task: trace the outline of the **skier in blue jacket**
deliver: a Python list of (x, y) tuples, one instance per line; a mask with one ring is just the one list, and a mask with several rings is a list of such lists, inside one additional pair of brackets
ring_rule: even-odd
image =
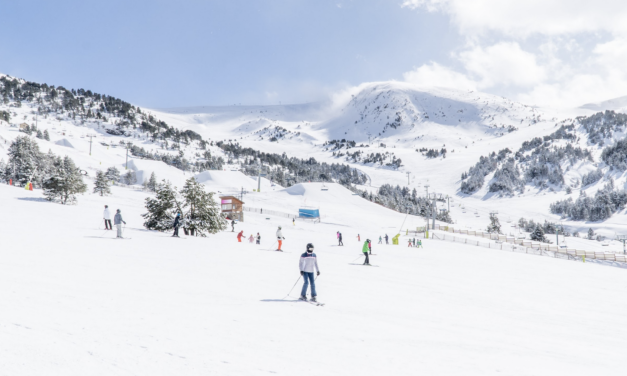
[(179, 232), (180, 220), (180, 213), (177, 213), (173, 224), (174, 230), (174, 235), (173, 233), (172, 237), (179, 237), (178, 230)]
[(313, 252), (314, 248), (313, 244), (309, 243), (306, 248), (306, 252), (302, 254), (299, 262), (300, 272), (304, 279), (304, 284), (301, 293), (300, 300), (307, 300), (306, 296), (308, 285), (311, 284), (311, 301), (316, 302), (316, 296), (317, 296), (315, 287), (314, 268), (318, 276), (320, 273), (317, 262), (317, 257)]

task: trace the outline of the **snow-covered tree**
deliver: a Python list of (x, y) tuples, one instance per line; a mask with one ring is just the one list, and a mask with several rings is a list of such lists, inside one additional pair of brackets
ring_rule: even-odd
[(56, 157), (53, 164), (53, 169), (50, 175), (43, 182), (43, 186), (44, 194), (49, 201), (58, 201), (63, 204), (76, 202), (76, 194), (83, 193), (87, 190), (87, 185), (83, 182), (81, 172), (67, 155), (65, 158)]
[(35, 181), (40, 182), (41, 177), (45, 171), (43, 171), (42, 165), (44, 157), (40, 151), (37, 143), (28, 136), (18, 136), (11, 144), (8, 151), (9, 159), (5, 169), (5, 176), (7, 180), (12, 178), (15, 185), (22, 186), (31, 181)]
[(50, 141), (50, 138), (48, 130), (46, 130), (48, 129), (44, 130), (43, 134), (43, 138), (48, 141)]
[(501, 227), (500, 222), (498, 218), (495, 213), (490, 213), (490, 225), (488, 225), (487, 230), (488, 233), (492, 233), (501, 234)]
[(100, 170), (96, 172), (96, 178), (94, 182), (94, 187), (93, 192), (95, 193), (99, 193), (101, 197), (102, 196), (106, 195), (111, 194), (110, 188), (109, 186), (110, 182), (107, 178), (104, 172)]
[(150, 191), (156, 192), (157, 187), (158, 185), (154, 171), (151, 174), (150, 178), (147, 183), (146, 186)]
[(587, 238), (590, 240), (594, 239), (595, 233), (593, 229), (591, 228), (590, 227), (587, 234)]
[(37, 130), (36, 135), (37, 138), (39, 139), (43, 139), (44, 137), (42, 132), (40, 131), (42, 130)]
[(530, 238), (532, 240), (542, 242), (548, 242), (545, 236), (544, 230), (540, 224), (539, 225), (538, 223), (532, 233), (531, 231)]
[(136, 174), (134, 170), (128, 170), (126, 174), (124, 176), (124, 182), (129, 185), (132, 185), (136, 183), (137, 181), (137, 179)]
[(145, 218), (144, 227), (151, 230), (164, 231), (168, 230), (172, 228), (175, 215), (181, 209), (177, 200), (177, 193), (170, 183), (164, 180), (162, 183), (157, 186), (155, 198), (149, 197), (145, 198), (147, 213), (141, 215)]
[(227, 224), (219, 206), (213, 198), (213, 192), (206, 192), (203, 185), (199, 183), (192, 177), (187, 180), (183, 188), (180, 192), (184, 202), (184, 218), (186, 223), (185, 228), (189, 230), (191, 235), (199, 235), (204, 237), (206, 232), (211, 233), (216, 233), (227, 228)]
[(109, 167), (106, 172), (105, 174), (108, 180), (114, 183), (117, 182), (119, 182), (120, 178), (120, 171), (115, 167)]

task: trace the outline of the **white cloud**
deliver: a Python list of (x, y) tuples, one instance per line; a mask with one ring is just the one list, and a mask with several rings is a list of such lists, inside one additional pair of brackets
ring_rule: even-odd
[(501, 85), (506, 86), (512, 85), (526, 87), (542, 83), (546, 76), (545, 69), (537, 64), (536, 55), (522, 50), (518, 44), (514, 42), (502, 42), (485, 48), (481, 47), (477, 47), (464, 51), (459, 54), (459, 58), (462, 62), (469, 73), (479, 77), (479, 88), (488, 88)]
[(594, 1), (584, 0), (407, 0), (402, 3), (403, 7), (414, 9), (423, 8), (431, 12), (440, 11), (449, 14), (453, 22), (463, 33), (482, 33), (488, 31), (494, 31), (517, 37), (526, 37), (534, 34), (551, 35), (560, 35), (570, 33), (575, 33), (605, 31), (614, 34), (627, 34), (627, 7), (624, 0), (598, 0)]
[(497, 94), (506, 95), (529, 104), (558, 106), (576, 106), (589, 102), (596, 102), (627, 95), (627, 5), (624, 1), (606, 0), (588, 1), (584, 0), (405, 0), (401, 6), (410, 9), (422, 9), (432, 12), (442, 12), (449, 15), (452, 23), (466, 39), (466, 44), (456, 51), (451, 51), (451, 57), (462, 67), (456, 71), (433, 61), (404, 74), (405, 80), (409, 81), (430, 76), (434, 86), (438, 86), (438, 79), (445, 85), (456, 82), (473, 82), (480, 89)]
[(405, 81), (425, 86), (432, 86), (453, 88), (462, 89), (469, 89), (473, 90), (477, 88), (477, 83), (465, 75), (431, 61), (431, 63), (420, 66), (411, 71), (404, 73), (403, 77)]

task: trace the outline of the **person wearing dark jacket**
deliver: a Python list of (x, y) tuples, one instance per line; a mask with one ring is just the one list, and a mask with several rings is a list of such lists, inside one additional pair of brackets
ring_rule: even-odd
[(343, 234), (339, 233), (338, 242), (338, 246), (343, 246), (342, 235)]
[(174, 235), (173, 233), (172, 237), (179, 237), (178, 230), (179, 232), (180, 220), (180, 213), (177, 213), (173, 224), (174, 230)]

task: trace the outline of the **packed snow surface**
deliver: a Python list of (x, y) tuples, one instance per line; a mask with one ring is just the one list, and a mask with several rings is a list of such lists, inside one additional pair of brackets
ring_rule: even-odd
[[(403, 235), (400, 246), (378, 245), (378, 235), (395, 235), (406, 216), (361, 200), (337, 184), (322, 192), (318, 184), (303, 184), (285, 190), (248, 195), (293, 213), (304, 199), (328, 204), (322, 223), (296, 222), (281, 217), (246, 213), (244, 222), (235, 227), (247, 236), (260, 232), (263, 244), (238, 243), (234, 233), (228, 231), (202, 238), (171, 239), (170, 234), (144, 230), (142, 222), (144, 192), (115, 187), (110, 198), (89, 194), (79, 197), (79, 206), (65, 206), (44, 201), (39, 192), (0, 185), (0, 204), (6, 214), (0, 217), (4, 246), (0, 251), (0, 302), (0, 351), (2, 355), (1, 375), (174, 375), (257, 375), (272, 374), (295, 375), (592, 375), (618, 375), (623, 373), (622, 353), (627, 346), (627, 332), (620, 323), (627, 308), (624, 292), (627, 276), (622, 269), (423, 239), (424, 249), (408, 248)], [(316, 281), (321, 308), (295, 300), (302, 285), (298, 271), (299, 257), (308, 242), (314, 243), (321, 274)], [(101, 217), (104, 204), (121, 211), (125, 221), (124, 240), (115, 240), (113, 231), (104, 231)], [(365, 237), (373, 239), (372, 267), (362, 266), (361, 246)], [(276, 226), (283, 226), (285, 253), (274, 252)], [(337, 247), (336, 232), (342, 231), (345, 247)]]

